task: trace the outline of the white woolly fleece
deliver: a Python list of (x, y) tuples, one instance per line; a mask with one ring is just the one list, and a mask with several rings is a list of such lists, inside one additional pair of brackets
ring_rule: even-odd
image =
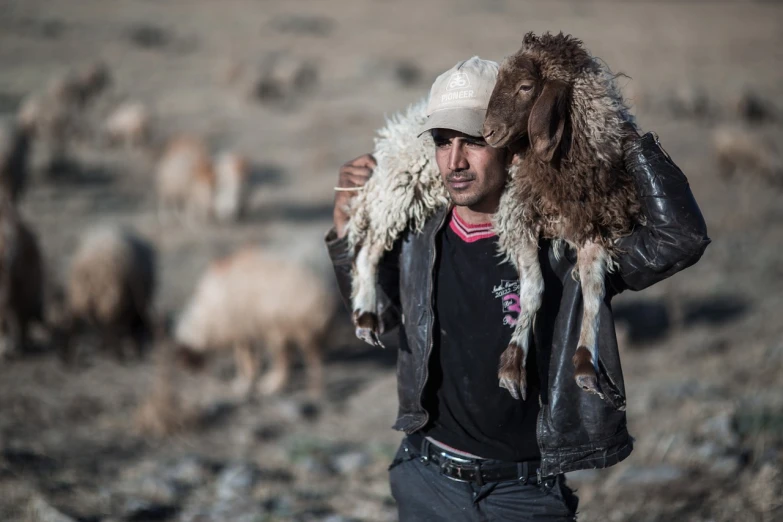
[(409, 226), (415, 231), (419, 231), (428, 217), (437, 209), (449, 203), (449, 198), (441, 179), (435, 160), (435, 145), (429, 133), (417, 137), (418, 130), (426, 119), (426, 98), (408, 106), (406, 112), (393, 115), (379, 131), (375, 141), (374, 155), (377, 161), (377, 166), (364, 189), (353, 201), (348, 238), (352, 249), (358, 245), (382, 243), (385, 250), (390, 250), (397, 237)]

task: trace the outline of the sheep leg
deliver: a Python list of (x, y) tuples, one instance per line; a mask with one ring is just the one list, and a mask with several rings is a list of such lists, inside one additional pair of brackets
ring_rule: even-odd
[(10, 302), (10, 290), (11, 284), (9, 271), (6, 269), (0, 278), (0, 355), (3, 357), (14, 355), (15, 348), (13, 345), (13, 337), (11, 334), (13, 309)]
[(323, 392), (323, 362), (321, 354), (320, 344), (318, 339), (307, 339), (302, 342), (300, 346), (303, 354), (307, 370), (308, 390), (311, 396), (317, 398), (321, 396)]
[(267, 348), (272, 357), (271, 367), (260, 384), (259, 390), (262, 395), (270, 395), (280, 392), (288, 381), (290, 370), (290, 360), (285, 340), (276, 337), (269, 339)]
[(9, 335), (12, 345), (12, 349), (19, 354), (24, 354), (27, 348), (28, 328), (26, 321), (20, 317), (18, 313), (12, 312), (8, 317)]
[(25, 332), (25, 328), (17, 313), (12, 309), (7, 311), (5, 315), (6, 319), (6, 350), (9, 355), (22, 355), (25, 348), (24, 344)]
[(520, 278), (519, 303), (519, 315), (517, 319), (510, 343), (501, 356), (498, 373), (499, 386), (508, 390), (513, 398), (525, 400), (527, 395), (526, 386), (527, 382), (525, 364), (529, 348), (530, 332), (535, 315), (541, 304), (544, 285), (541, 269), (538, 259), (538, 250), (537, 243), (527, 236), (515, 254), (516, 263)]
[(577, 262), (583, 298), (583, 315), (578, 346), (573, 361), (575, 368), (575, 382), (585, 391), (601, 395), (597, 378), (598, 357), (597, 348), (597, 334), (599, 323), (599, 308), (605, 294), (604, 278), (606, 269), (610, 260), (605, 249), (598, 244), (589, 242), (578, 249), (577, 256)]
[(55, 341), (60, 345), (56, 347), (60, 360), (65, 366), (74, 367), (77, 361), (79, 353), (79, 346), (74, 341), (81, 333), (83, 329), (83, 324), (81, 320), (68, 315), (59, 329), (58, 336), (59, 338)]
[(153, 327), (152, 320), (148, 311), (143, 308), (139, 303), (139, 299), (135, 295), (136, 309), (136, 316), (131, 331), (131, 336), (133, 343), (135, 357), (139, 360), (143, 360), (148, 345), (151, 343), (153, 335)]
[(233, 384), (233, 388), (236, 394), (241, 397), (248, 397), (251, 393), (256, 380), (258, 376), (258, 360), (251, 344), (246, 342), (242, 342), (234, 345), (234, 353), (237, 376)]
[(143, 360), (145, 354), (148, 341), (148, 331), (141, 327), (137, 326), (132, 330), (131, 335), (134, 351), (134, 355), (137, 360)]
[(356, 328), (355, 332), (357, 337), (369, 344), (376, 346), (384, 347), (380, 340), (380, 322), (376, 310), (377, 303), (376, 284), (376, 279), (379, 262), (384, 250), (381, 243), (374, 244), (370, 243), (362, 246), (357, 256), (355, 264), (354, 292), (353, 305), (354, 310), (352, 316)]

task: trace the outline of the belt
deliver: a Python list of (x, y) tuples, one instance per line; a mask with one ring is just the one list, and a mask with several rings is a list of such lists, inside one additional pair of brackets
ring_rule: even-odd
[(534, 482), (539, 485), (542, 481), (539, 460), (518, 462), (488, 461), (481, 459), (470, 458), (447, 450), (433, 444), (422, 435), (417, 432), (407, 436), (408, 441), (419, 451), (418, 457), (422, 462), (435, 464), (438, 468), (440, 473), (453, 480), (464, 482), (471, 482), (481, 486), (489, 482), (518, 481), (523, 484)]

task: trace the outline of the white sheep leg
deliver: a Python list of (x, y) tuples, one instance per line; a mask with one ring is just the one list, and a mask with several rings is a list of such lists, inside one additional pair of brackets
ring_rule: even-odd
[(356, 327), (356, 336), (369, 344), (382, 347), (379, 337), (380, 333), (380, 323), (377, 313), (377, 305), (376, 282), (378, 265), (384, 250), (382, 243), (375, 244), (370, 242), (363, 245), (359, 251), (355, 264), (353, 311), (353, 321)]
[(519, 303), (520, 307), (519, 316), (509, 345), (501, 356), (498, 374), (500, 387), (507, 389), (513, 398), (525, 400), (527, 395), (526, 384), (527, 380), (525, 366), (529, 346), (530, 332), (535, 315), (541, 304), (544, 287), (544, 282), (538, 258), (538, 246), (531, 238), (526, 237), (518, 251), (514, 252), (520, 279)]
[(307, 373), (308, 389), (310, 396), (316, 399), (320, 398), (323, 394), (324, 389), (323, 378), (323, 365), (320, 344), (320, 339), (309, 338), (300, 342), (300, 348), (303, 355)]
[(578, 346), (573, 361), (575, 368), (575, 379), (577, 383), (583, 390), (600, 395), (597, 379), (598, 358), (597, 347), (597, 335), (599, 324), (599, 308), (605, 294), (604, 278), (606, 269), (610, 261), (607, 251), (600, 245), (592, 242), (588, 242), (577, 250), (577, 263), (583, 298), (583, 315)]
[(271, 335), (267, 340), (267, 349), (272, 358), (271, 365), (266, 374), (259, 384), (259, 390), (262, 395), (272, 395), (281, 391), (289, 380), (290, 370), (290, 355), (287, 346), (286, 339), (279, 335)]
[(257, 378), (259, 361), (251, 344), (247, 342), (242, 342), (234, 345), (234, 353), (237, 375), (232, 385), (233, 391), (238, 397), (247, 398), (252, 394), (253, 387)]

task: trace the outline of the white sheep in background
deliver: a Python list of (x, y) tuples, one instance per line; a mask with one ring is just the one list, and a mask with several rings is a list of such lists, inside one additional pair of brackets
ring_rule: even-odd
[(24, 99), (17, 113), (17, 121), (20, 127), (31, 140), (29, 154), (29, 166), (32, 171), (49, 175), (53, 173), (59, 165), (66, 163), (68, 138), (72, 135), (76, 125), (75, 107), (59, 102), (54, 98), (33, 94)]
[(146, 345), (153, 333), (151, 311), (156, 282), (156, 263), (154, 247), (130, 230), (114, 226), (98, 226), (84, 232), (70, 265), (67, 286), (67, 299), (64, 325), (66, 337), (63, 341), (63, 356), (71, 363), (75, 356), (71, 341), (86, 325), (95, 328), (101, 333), (103, 345), (114, 350), (119, 359), (124, 356), (123, 337), (130, 337), (134, 343), (137, 355), (141, 356)]
[(325, 280), (312, 270), (283, 256), (278, 257), (267, 254), (259, 248), (246, 247), (227, 257), (213, 262), (200, 279), (193, 295), (180, 316), (175, 327), (174, 337), (181, 355), (190, 360), (198, 359), (209, 351), (233, 349), (238, 373), (234, 389), (243, 396), (252, 393), (258, 374), (261, 347), (272, 357), (271, 368), (259, 384), (261, 394), (272, 394), (281, 391), (288, 381), (291, 366), (288, 344), (297, 344), (303, 356), (308, 373), (308, 386), (313, 395), (322, 392), (322, 345), (336, 308), (336, 301)]
[(43, 323), (43, 298), (44, 278), (42, 256), (35, 235), (21, 219), (7, 190), (0, 188), (0, 228), (3, 232), (0, 236), (0, 328), (2, 328), (2, 342), (0, 346), (0, 355), (24, 352), (28, 341), (28, 328), (31, 322)]
[(142, 102), (124, 102), (116, 107), (106, 119), (104, 127), (108, 137), (111, 142), (120, 143), (126, 146), (139, 146), (147, 142), (150, 136), (151, 122), (151, 115), (149, 110)]
[(721, 126), (714, 131), (711, 138), (713, 150), (722, 174), (729, 176), (734, 175), (737, 171), (757, 175), (774, 184), (783, 184), (783, 148), (776, 146), (775, 141), (759, 129), (753, 129), (737, 126)]
[(214, 215), (220, 222), (234, 222), (242, 215), (246, 201), (246, 190), (249, 172), (248, 164), (245, 158), (235, 152), (224, 151), (218, 155), (214, 165), (216, 183), (214, 199)]
[(204, 221), (211, 217), (213, 210), (213, 201), (215, 189), (215, 176), (209, 152), (203, 141), (193, 136), (176, 137), (168, 143), (157, 166), (156, 183), (159, 218), (163, 219), (167, 214), (175, 214), (178, 218), (195, 219)]
[(111, 84), (111, 75), (107, 66), (101, 62), (96, 62), (79, 69), (73, 70), (54, 77), (43, 91), (29, 94), (23, 101), (17, 113), (17, 122), (39, 141), (44, 141), (49, 148), (64, 148), (64, 142), (69, 136), (83, 132), (85, 117), (82, 113), (85, 107), (89, 104)]

